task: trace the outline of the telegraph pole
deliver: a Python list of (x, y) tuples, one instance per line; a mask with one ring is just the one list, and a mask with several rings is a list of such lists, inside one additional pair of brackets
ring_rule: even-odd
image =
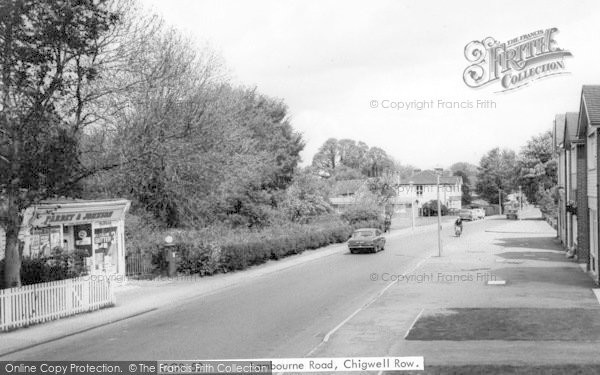
[[(413, 181), (410, 181), (411, 199), (411, 208), (412, 226), (412, 230), (416, 229), (415, 228), (415, 203), (416, 199), (417, 198), (413, 197), (413, 188), (414, 186)], [(416, 197), (416, 192), (414, 194)]]
[(440, 192), (440, 175), (438, 171), (437, 178), (437, 201), (438, 231), (438, 256), (441, 257), (442, 250), (441, 233), (441, 213)]
[(519, 185), (519, 202), (521, 211), (523, 209), (522, 194), (522, 187), (523, 186)]
[(502, 206), (502, 189), (499, 189), (499, 205), (500, 213), (502, 216), (503, 211)]

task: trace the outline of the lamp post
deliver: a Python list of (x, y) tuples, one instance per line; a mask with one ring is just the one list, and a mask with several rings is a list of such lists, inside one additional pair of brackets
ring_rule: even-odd
[(521, 211), (523, 209), (522, 192), (522, 187), (523, 186), (519, 185), (519, 203)]
[(500, 215), (504, 214), (503, 213), (502, 200), (502, 189), (499, 188), (499, 203)]
[(441, 214), (440, 193), (440, 175), (438, 172), (437, 177), (437, 201), (438, 231), (438, 256), (441, 257), (442, 250), (441, 235)]
[[(415, 226), (415, 206), (416, 196), (416, 192), (412, 193), (413, 191), (413, 181), (410, 181), (409, 184), (410, 184), (411, 194), (411, 212), (412, 226), (412, 230), (414, 230)], [(414, 193), (414, 197), (413, 195)]]

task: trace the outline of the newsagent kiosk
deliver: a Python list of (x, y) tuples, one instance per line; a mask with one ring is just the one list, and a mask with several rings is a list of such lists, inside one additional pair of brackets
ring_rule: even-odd
[(50, 255), (52, 248), (61, 247), (69, 253), (79, 249), (88, 255), (84, 258), (89, 274), (125, 275), (124, 217), (130, 206), (130, 200), (57, 200), (42, 202), (41, 204), (28, 208), (25, 212), (22, 233), (22, 238), (24, 243), (23, 256), (29, 256), (33, 257)]

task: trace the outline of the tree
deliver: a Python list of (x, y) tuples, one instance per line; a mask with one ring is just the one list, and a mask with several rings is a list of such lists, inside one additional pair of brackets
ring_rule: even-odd
[(504, 201), (504, 196), (515, 188), (516, 176), (515, 172), (517, 165), (515, 152), (511, 150), (495, 148), (482, 157), (478, 170), (476, 190), (479, 195), (491, 203), (498, 204), (500, 189), (502, 192)]
[(394, 167), (394, 163), (393, 161), (384, 150), (378, 147), (371, 147), (365, 155), (363, 165), (363, 174), (369, 177), (380, 177), (386, 172), (392, 171)]
[(312, 163), (313, 166), (324, 169), (330, 171), (335, 170), (338, 164), (339, 158), (339, 152), (338, 143), (337, 139), (333, 138), (329, 138), (319, 149), (317, 153), (314, 155)]
[(470, 186), (467, 186), (471, 189), (475, 188), (478, 170), (478, 168), (476, 165), (466, 162), (458, 162), (451, 165), (450, 169), (455, 176), (458, 171), (462, 172), (462, 176), (467, 178), (463, 178), (464, 181), (468, 181), (469, 182), (464, 182)]
[(286, 190), (284, 199), (281, 206), (289, 220), (297, 222), (306, 222), (315, 217), (328, 213), (333, 210), (327, 200), (329, 193), (329, 187), (326, 181), (306, 170), (296, 174), (291, 185)]
[(463, 185), (462, 183), (461, 190), (462, 190), (461, 201), (462, 205), (465, 206), (471, 204), (472, 200), (470, 184), (470, 181), (468, 176), (465, 172), (461, 170), (458, 170), (453, 173), (454, 176), (458, 176), (462, 177)]
[(541, 195), (548, 195), (544, 191), (548, 190), (557, 184), (557, 161), (553, 154), (552, 137), (552, 133), (548, 131), (531, 138), (521, 150), (518, 156), (518, 184), (522, 186), (523, 191), (530, 202), (537, 203), (540, 196), (538, 193), (544, 193)]
[(27, 0), (9, 0), (0, 3), (0, 171), (0, 222), (6, 234), (4, 283), (7, 287), (20, 286), (21, 255), (19, 249), (18, 233), (23, 220), (22, 213), (26, 208), (48, 197), (71, 193), (79, 181), (103, 169), (112, 168), (113, 165), (85, 164), (81, 155), (80, 141), (90, 120), (89, 104), (94, 98), (87, 89), (100, 73), (98, 69), (102, 62), (103, 38), (119, 20), (119, 14), (110, 10), (105, 1)]

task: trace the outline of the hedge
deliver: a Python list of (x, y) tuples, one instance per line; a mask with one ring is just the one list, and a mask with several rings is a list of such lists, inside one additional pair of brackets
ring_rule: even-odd
[[(174, 250), (178, 252), (179, 257), (178, 272), (187, 275), (196, 274), (202, 276), (206, 276), (221, 272), (227, 272), (246, 269), (251, 266), (261, 264), (271, 259), (275, 260), (308, 250), (317, 249), (331, 244), (345, 242), (350, 236), (354, 229), (362, 227), (374, 227), (383, 229), (383, 223), (379, 221), (357, 222), (351, 225), (339, 219), (327, 223), (311, 224), (290, 224), (266, 228), (260, 231), (234, 230), (223, 228), (208, 228), (192, 231), (170, 231), (155, 232), (147, 237), (147, 249), (153, 256), (153, 262), (157, 271), (165, 268), (162, 240), (167, 234), (174, 235)], [(136, 244), (132, 246), (128, 242), (127, 247), (133, 249), (139, 249), (143, 244)]]

